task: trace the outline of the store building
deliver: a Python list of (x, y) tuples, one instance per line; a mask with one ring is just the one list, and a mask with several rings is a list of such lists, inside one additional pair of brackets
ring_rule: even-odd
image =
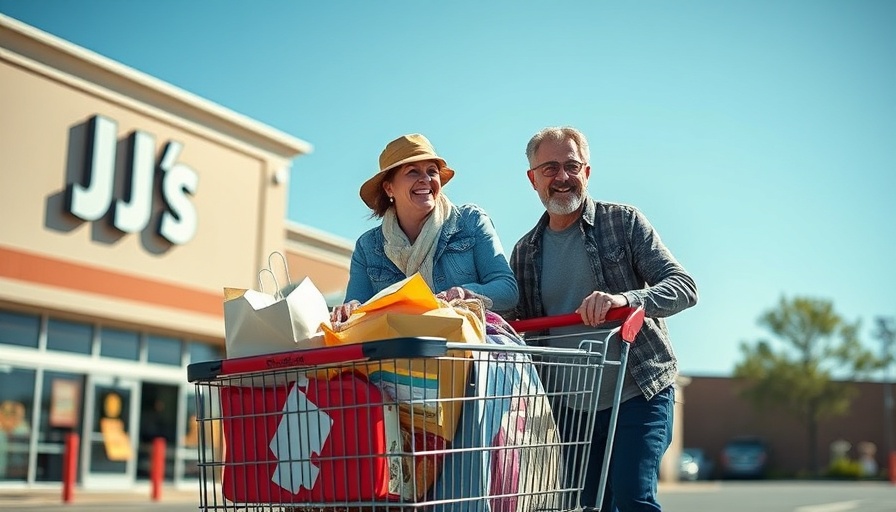
[(168, 441), (166, 478), (178, 485), (194, 480), (197, 436), (192, 385), (186, 381), (186, 366), (191, 362), (222, 358), (224, 340), (222, 287), (255, 287), (258, 272), (275, 250), (286, 255), (294, 280), (308, 276), (335, 304), (346, 285), (352, 245), (341, 239), (286, 221), (288, 180), (293, 159), (312, 150), (307, 143), (0, 14), (0, 203), (4, 212), (0, 221), (0, 487), (59, 486), (65, 438), (72, 433), (80, 435), (78, 484), (85, 488), (128, 488), (148, 479), (148, 441), (159, 436)]

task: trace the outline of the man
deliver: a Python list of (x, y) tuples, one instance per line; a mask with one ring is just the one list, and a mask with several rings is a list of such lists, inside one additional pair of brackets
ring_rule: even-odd
[[(582, 133), (571, 127), (551, 127), (538, 132), (529, 142), (526, 151), (529, 164), (528, 177), (547, 210), (533, 229), (518, 241), (511, 255), (511, 266), (519, 283), (520, 301), (511, 316), (522, 319), (569, 313), (573, 311), (581, 315), (583, 326), (552, 329), (542, 344), (554, 346), (575, 346), (602, 322), (610, 308), (644, 306), (647, 319), (631, 349), (625, 374), (612, 457), (602, 511), (660, 511), (656, 496), (660, 461), (671, 440), (677, 363), (663, 319), (697, 303), (697, 285), (667, 249), (644, 215), (636, 207), (592, 200), (586, 193), (590, 171), (588, 142)], [(617, 373), (613, 366), (606, 366), (595, 411), (590, 400), (557, 404), (557, 420), (567, 439), (575, 435), (572, 427), (588, 414), (597, 414), (590, 456), (587, 463), (582, 502), (587, 508), (596, 506), (598, 485)], [(569, 392), (576, 384), (544, 379), (549, 391)], [(608, 348), (608, 360), (618, 359), (620, 345), (615, 339)], [(574, 463), (567, 461), (573, 482), (579, 482)]]

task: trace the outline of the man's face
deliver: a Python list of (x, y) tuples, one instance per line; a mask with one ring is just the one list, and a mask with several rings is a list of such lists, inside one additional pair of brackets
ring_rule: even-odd
[(527, 173), (530, 181), (548, 212), (554, 215), (568, 215), (578, 211), (584, 201), (587, 191), (587, 185), (591, 167), (581, 157), (576, 143), (569, 139), (561, 142), (546, 140), (542, 142), (529, 164), (533, 167)]

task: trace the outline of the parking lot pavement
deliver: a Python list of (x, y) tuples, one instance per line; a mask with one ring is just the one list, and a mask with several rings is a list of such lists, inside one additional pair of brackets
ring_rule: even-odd
[(701, 481), (675, 482), (659, 482), (658, 492), (661, 494), (664, 493), (689, 492), (707, 492), (717, 490), (720, 485), (720, 481), (714, 480), (699, 480)]

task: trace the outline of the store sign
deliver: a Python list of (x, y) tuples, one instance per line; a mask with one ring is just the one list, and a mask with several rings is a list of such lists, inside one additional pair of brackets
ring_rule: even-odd
[(156, 139), (153, 135), (142, 131), (134, 131), (127, 139), (128, 154), (123, 165), (117, 166), (118, 125), (115, 121), (99, 115), (93, 117), (88, 124), (86, 155), (84, 170), (84, 184), (72, 182), (66, 188), (66, 209), (78, 218), (91, 222), (109, 216), (113, 227), (124, 233), (138, 233), (148, 227), (154, 212), (157, 183), (162, 212), (155, 232), (173, 244), (185, 244), (195, 236), (197, 225), (197, 212), (189, 197), (196, 193), (199, 175), (190, 167), (177, 161), (184, 145), (173, 140), (167, 143), (157, 164), (155, 160)]

